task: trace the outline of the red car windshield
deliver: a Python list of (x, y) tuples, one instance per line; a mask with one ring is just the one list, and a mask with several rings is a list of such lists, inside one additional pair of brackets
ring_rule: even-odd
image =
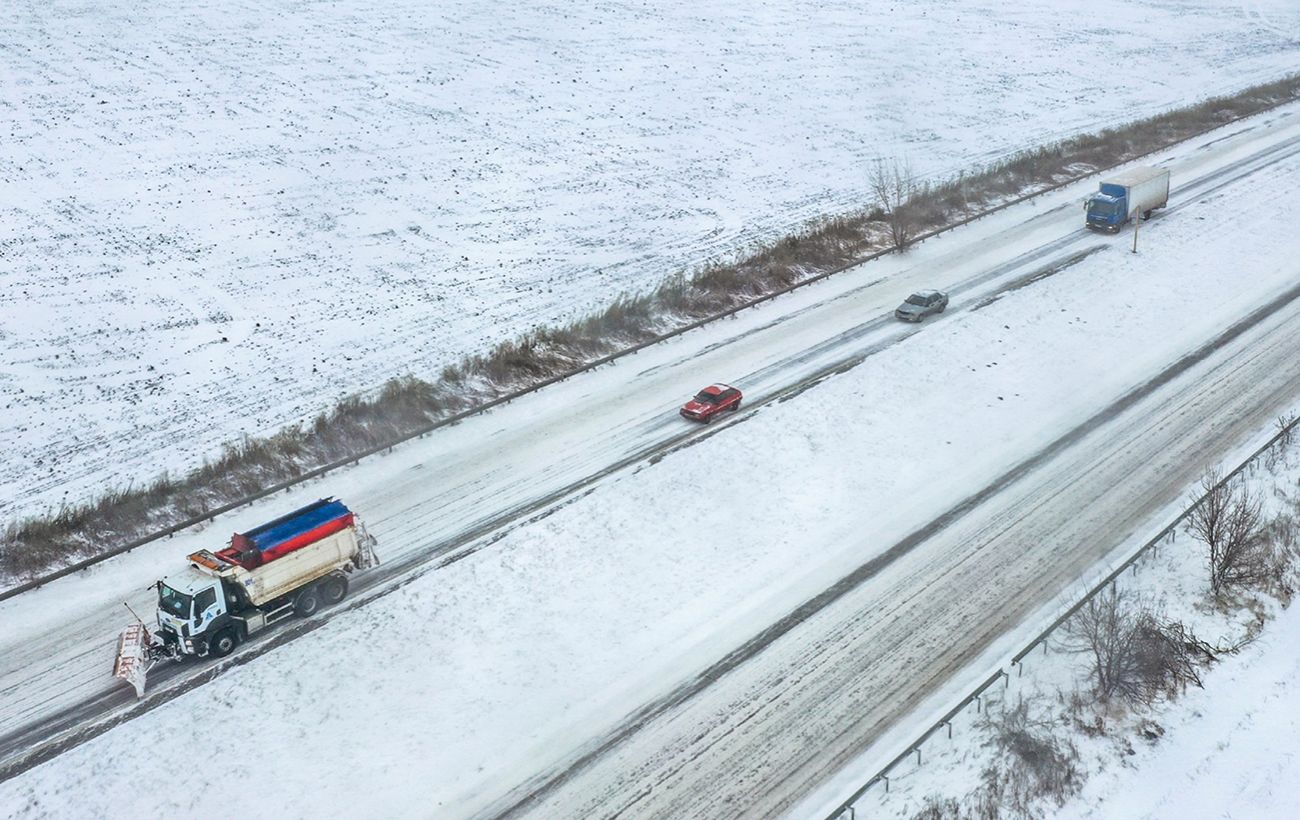
[(717, 402), (719, 397), (717, 395), (704, 392), (699, 392), (694, 398), (695, 401), (704, 404), (713, 404)]

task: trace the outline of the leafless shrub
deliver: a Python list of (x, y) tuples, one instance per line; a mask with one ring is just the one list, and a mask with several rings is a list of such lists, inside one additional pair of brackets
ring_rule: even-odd
[(985, 769), (982, 788), (976, 794), (972, 806), (972, 816), (982, 818), (1002, 817), (1009, 811), (1013, 816), (1038, 817), (1045, 813), (1044, 802), (1058, 807), (1079, 789), (1084, 779), (1078, 765), (1078, 750), (1068, 736), (1059, 736), (1053, 723), (1031, 719), (1027, 703), (1021, 702), (989, 722), (993, 743), (1002, 754), (1000, 762)]
[(1295, 427), (1300, 419), (1294, 411), (1293, 413), (1285, 414), (1279, 416), (1276, 423), (1280, 436), (1276, 443), (1280, 448), (1285, 449), (1289, 448), (1294, 438)]
[(1137, 631), (1141, 613), (1129, 594), (1119, 592), (1113, 586), (1088, 600), (1066, 624), (1067, 647), (1073, 651), (1089, 653), (1095, 694), (1100, 701), (1108, 701), (1116, 694), (1135, 686), (1137, 679)]
[(1294, 430), (1297, 418), (1295, 414), (1285, 414), (1279, 416), (1275, 423), (1278, 430), (1278, 435), (1272, 445), (1267, 449), (1263, 455), (1265, 467), (1271, 471), (1275, 470), (1279, 463), (1284, 460), (1291, 446), (1294, 436)]
[(1199, 668), (1212, 662), (1216, 656), (1214, 649), (1198, 638), (1180, 622), (1163, 621), (1148, 612), (1139, 622), (1136, 646), (1138, 684), (1131, 698), (1149, 704), (1160, 698), (1172, 699), (1180, 694), (1190, 685), (1202, 688)]
[(912, 820), (964, 820), (968, 815), (964, 814), (961, 805), (956, 799), (943, 797), (936, 795), (928, 795), (924, 800), (921, 809), (912, 816)]
[(1111, 587), (1092, 597), (1066, 624), (1067, 648), (1089, 655), (1094, 694), (1103, 704), (1117, 697), (1131, 703), (1149, 704), (1163, 697), (1174, 697), (1190, 685), (1201, 686), (1198, 667), (1212, 661), (1215, 655), (1213, 648), (1192, 634), (1180, 623), (1164, 621), (1138, 596)]
[(983, 771), (980, 786), (961, 800), (930, 795), (911, 820), (995, 820), (1006, 817), (1038, 818), (1048, 815), (1053, 808), (1061, 805), (1083, 785), (1078, 750), (1068, 736), (1061, 735), (1053, 723), (1030, 718), (1028, 705), (1023, 701), (998, 715), (985, 718), (991, 742), (997, 752), (995, 760)]
[(871, 168), (868, 179), (869, 188), (872, 196), (883, 215), (889, 230), (891, 245), (895, 250), (903, 251), (910, 245), (916, 232), (918, 222), (914, 212), (918, 204), (916, 196), (920, 190), (910, 165), (897, 159), (887, 162), (883, 159), (877, 159)]
[(1224, 481), (1216, 470), (1209, 470), (1201, 480), (1202, 497), (1194, 502), (1187, 520), (1188, 531), (1206, 545), (1211, 591), (1221, 602), (1229, 589), (1247, 587), (1263, 587), (1277, 579), (1282, 569), (1271, 543), (1263, 531), (1262, 501), (1242, 483)]

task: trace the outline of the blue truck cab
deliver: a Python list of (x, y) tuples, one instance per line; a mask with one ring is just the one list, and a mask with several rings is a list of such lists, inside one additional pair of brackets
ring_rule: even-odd
[(1127, 190), (1121, 186), (1102, 182), (1098, 192), (1089, 197), (1086, 203), (1086, 220), (1089, 228), (1116, 231), (1128, 220)]

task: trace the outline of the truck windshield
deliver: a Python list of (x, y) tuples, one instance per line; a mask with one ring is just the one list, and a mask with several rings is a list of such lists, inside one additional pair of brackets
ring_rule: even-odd
[(170, 614), (183, 619), (189, 619), (191, 611), (191, 596), (179, 592), (164, 584), (159, 582), (159, 607)]
[(1098, 201), (1094, 201), (1090, 203), (1089, 213), (1108, 218), (1115, 216), (1118, 211), (1118, 203)]

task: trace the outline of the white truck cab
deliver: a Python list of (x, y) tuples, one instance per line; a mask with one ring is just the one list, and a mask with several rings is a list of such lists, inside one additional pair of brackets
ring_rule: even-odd
[[(159, 595), (157, 618), (160, 633), (166, 640), (169, 635), (177, 640), (177, 649), (183, 654), (207, 654), (210, 628), (220, 620), (229, 620), (218, 616), (227, 615), (226, 598), (219, 580), (191, 568), (180, 575), (168, 576), (156, 583)], [(194, 642), (199, 639), (198, 648)]]

